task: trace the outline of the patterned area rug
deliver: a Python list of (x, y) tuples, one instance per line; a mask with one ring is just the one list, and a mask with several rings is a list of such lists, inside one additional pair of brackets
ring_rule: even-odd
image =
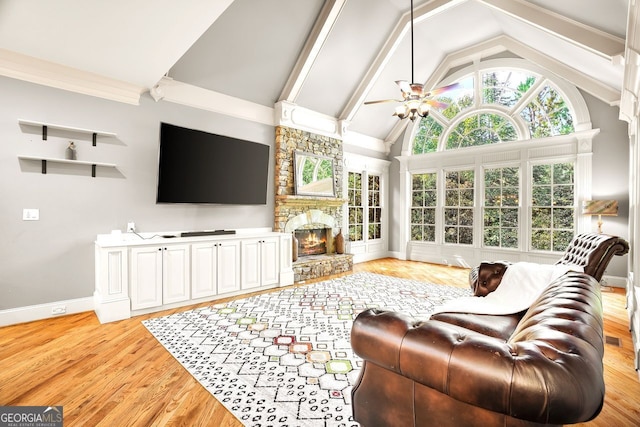
[(199, 382), (246, 426), (357, 426), (351, 411), (351, 390), (358, 378), (362, 362), (350, 348), (350, 331), (355, 315), (368, 308), (381, 308), (403, 312), (418, 318), (428, 318), (433, 307), (453, 298), (471, 295), (469, 290), (389, 277), (370, 273), (357, 273), (352, 275), (300, 287), (291, 287), (260, 295), (144, 321), (144, 325), (154, 336)]

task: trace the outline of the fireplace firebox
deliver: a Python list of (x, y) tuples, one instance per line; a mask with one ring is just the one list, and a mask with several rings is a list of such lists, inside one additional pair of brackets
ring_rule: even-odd
[(327, 247), (327, 228), (315, 228), (313, 229), (299, 229), (295, 230), (295, 235), (298, 241), (298, 252), (299, 256), (326, 254), (328, 252)]

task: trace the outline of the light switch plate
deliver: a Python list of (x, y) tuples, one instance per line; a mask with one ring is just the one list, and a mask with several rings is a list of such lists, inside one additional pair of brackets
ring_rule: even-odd
[(25, 208), (24, 210), (23, 208), (23, 220), (28, 221), (35, 221), (39, 220), (39, 209), (28, 208), (30, 209)]

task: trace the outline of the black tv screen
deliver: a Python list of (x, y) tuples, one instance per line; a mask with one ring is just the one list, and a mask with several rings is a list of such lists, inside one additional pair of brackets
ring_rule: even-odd
[(159, 166), (158, 176), (157, 203), (199, 203), (251, 205), (258, 204), (266, 204), (269, 162), (269, 146), (262, 144), (177, 126), (161, 122), (160, 133)]

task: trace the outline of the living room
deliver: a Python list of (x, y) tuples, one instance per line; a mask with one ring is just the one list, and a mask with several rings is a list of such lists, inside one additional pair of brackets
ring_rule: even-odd
[[(478, 238), (473, 246), (417, 245), (409, 236), (406, 166), (398, 158), (406, 158), (418, 123), (393, 117), (394, 103), (347, 108), (353, 98), (368, 101), (402, 96), (393, 80), (409, 78), (408, 1), (381, 1), (378, 9), (362, 1), (316, 1), (304, 7), (292, 1), (260, 5), (238, 0), (205, 12), (188, 11), (184, 22), (171, 27), (176, 11), (168, 5), (159, 22), (148, 24), (167, 50), (160, 66), (150, 59), (163, 56), (160, 47), (141, 52), (153, 42), (137, 48), (143, 60), (124, 60), (123, 68), (139, 69), (148, 64), (155, 77), (126, 82), (123, 74), (83, 70), (83, 64), (63, 57), (75, 49), (58, 49), (59, 53), (13, 45), (9, 39), (22, 39), (22, 32), (33, 31), (44, 46), (47, 32), (62, 47), (66, 38), (77, 44), (85, 32), (91, 43), (100, 40), (89, 27), (106, 30), (116, 22), (110, 13), (93, 24), (79, 18), (100, 13), (80, 10), (57, 22), (70, 23), (64, 31), (50, 24), (37, 31), (33, 28), (49, 19), (45, 11), (24, 10), (11, 3), (12, 9), (0, 12), (2, 51), (0, 150), (4, 202), (0, 214), (9, 243), (2, 248), (0, 326), (94, 310), (95, 274), (94, 244), (98, 235), (127, 232), (127, 224), (134, 221), (136, 231), (143, 234), (220, 229), (274, 229), (277, 203), (276, 134), (280, 128), (297, 129), (309, 135), (341, 141), (344, 172), (370, 171), (384, 177), (383, 233), (380, 239), (347, 242), (347, 252), (354, 253), (354, 262), (388, 257), (463, 266), (475, 265), (489, 254), (491, 260), (511, 256), (511, 252), (485, 252)], [(437, 20), (459, 7), (471, 7), (463, 15), (481, 12), (487, 26), (478, 39), (436, 55), (416, 49), (415, 56), (426, 63), (417, 78), (435, 88), (462, 69), (490, 60), (521, 59), (555, 68), (547, 71), (566, 80), (571, 74), (589, 113), (591, 130), (597, 130), (583, 156), (591, 163), (590, 173), (581, 178), (590, 190), (579, 193), (594, 199), (613, 199), (619, 202), (618, 216), (604, 217), (603, 232), (627, 238), (632, 248), (630, 254), (613, 260), (604, 276), (611, 286), (637, 288), (633, 266), (639, 265), (633, 248), (640, 229), (635, 205), (640, 185), (637, 178), (637, 108), (630, 100), (638, 96), (637, 75), (636, 51), (640, 50), (635, 32), (638, 5), (615, 3), (624, 14), (609, 18), (601, 8), (578, 7), (571, 19), (613, 34), (601, 38), (622, 40), (623, 49), (607, 60), (592, 63), (602, 72), (601, 81), (581, 69), (584, 59), (559, 63), (537, 49), (553, 34), (563, 41), (568, 35), (552, 29), (531, 33), (531, 50), (505, 39), (489, 42), (495, 35), (509, 35), (511, 8), (490, 2), (448, 2), (453, 10), (416, 1), (422, 21), (440, 29), (450, 24)], [(270, 148), (268, 195), (265, 205), (156, 204), (160, 122), (264, 144)], [(214, 65), (218, 65), (219, 86), (205, 91), (197, 87), (201, 64), (196, 59), (214, 38)], [(363, 83), (364, 76), (375, 73), (377, 52), (387, 49), (398, 24), (404, 31), (396, 64)], [(104, 131), (116, 136), (97, 136), (95, 147), (88, 136), (52, 130), (44, 141), (41, 126), (21, 125), (22, 120)], [(41, 162), (19, 157), (64, 158), (70, 140), (75, 141), (78, 161), (89, 165), (48, 164), (44, 175)], [(347, 46), (340, 47), (339, 38), (348, 37), (354, 51), (362, 49), (361, 66), (342, 65), (336, 74), (328, 74), (331, 64), (343, 64)], [(243, 40), (243, 31), (231, 25), (242, 17), (257, 31), (274, 31), (272, 41), (258, 34)], [(123, 33), (140, 34), (137, 22), (154, 20), (147, 9), (131, 11), (132, 22)], [(96, 54), (116, 63), (112, 43), (88, 47), (90, 61)], [(277, 30), (261, 22), (261, 17), (276, 18), (288, 10), (292, 20)], [(577, 214), (577, 231), (595, 231), (597, 219)], [(317, 34), (348, 17), (352, 22), (339, 24), (330, 40)], [(533, 4), (553, 11), (553, 2), (516, 2), (525, 10)], [(367, 20), (381, 26), (365, 29), (355, 42), (354, 32)], [(596, 48), (587, 40), (570, 43), (592, 54)], [(348, 216), (343, 213), (335, 228), (348, 232)], [(342, 182), (335, 198), (346, 198), (346, 182)], [(253, 84), (264, 86), (262, 93), (243, 99), (247, 92), (260, 92)], [(25, 218), (25, 210), (36, 213), (38, 219)], [(317, 57), (309, 35), (324, 56)], [(387, 85), (362, 89), (373, 81)], [(533, 21), (523, 23), (525, 29), (540, 24)], [(221, 85), (234, 88), (227, 94), (220, 90)], [(242, 80), (257, 80), (243, 89)], [(265, 59), (265, 51), (274, 54), (276, 59)], [(308, 64), (313, 72), (299, 72)], [(99, 163), (92, 178), (92, 162)], [(331, 96), (338, 102), (327, 107)], [(542, 259), (558, 258), (557, 252)], [(528, 252), (523, 241), (520, 253)], [(18, 18), (29, 16), (25, 25)], [(419, 37), (415, 46), (424, 46)]]

